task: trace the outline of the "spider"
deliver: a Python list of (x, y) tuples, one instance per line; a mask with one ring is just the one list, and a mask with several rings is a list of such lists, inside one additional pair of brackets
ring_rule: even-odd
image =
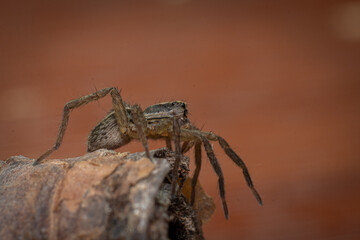
[(87, 150), (91, 152), (101, 148), (111, 149), (115, 149), (125, 145), (135, 138), (142, 142), (147, 157), (151, 160), (147, 139), (165, 139), (167, 148), (172, 149), (172, 140), (174, 141), (175, 153), (176, 158), (172, 174), (172, 198), (176, 193), (176, 189), (179, 165), (182, 155), (194, 147), (195, 151), (195, 164), (196, 166), (192, 180), (192, 189), (190, 202), (193, 206), (195, 198), (195, 188), (200, 171), (202, 158), (201, 153), (203, 145), (208, 158), (218, 178), (219, 191), (226, 219), (228, 219), (228, 209), (225, 197), (225, 192), (224, 177), (220, 166), (209, 141), (217, 141), (230, 159), (241, 168), (248, 186), (251, 190), (260, 205), (262, 205), (262, 201), (252, 182), (249, 172), (245, 164), (229, 145), (225, 139), (211, 132), (201, 131), (190, 122), (187, 116), (188, 112), (186, 103), (182, 101), (177, 101), (161, 103), (147, 107), (143, 112), (138, 105), (132, 105), (128, 104), (123, 101), (117, 88), (113, 87), (99, 90), (89, 95), (72, 100), (65, 104), (63, 112), (63, 117), (55, 145), (38, 158), (33, 165), (39, 164), (60, 146), (69, 120), (70, 111), (81, 106), (104, 97), (110, 93), (112, 100), (113, 109), (93, 128), (88, 138), (88, 145)]

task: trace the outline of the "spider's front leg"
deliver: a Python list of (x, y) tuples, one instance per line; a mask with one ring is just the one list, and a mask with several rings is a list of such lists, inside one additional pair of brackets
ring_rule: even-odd
[(237, 155), (225, 140), (225, 139), (219, 136), (216, 136), (218, 142), (230, 159), (236, 164), (243, 170), (243, 174), (248, 185), (248, 187), (252, 190), (253, 194), (261, 206), (263, 204), (260, 195), (255, 188), (250, 176), (249, 172), (245, 164), (241, 158)]
[[(241, 159), (232, 149), (226, 141), (222, 137), (218, 136), (211, 132), (203, 132), (196, 129), (191, 130), (187, 129), (182, 129), (182, 138), (190, 140), (196, 138), (203, 143), (206, 153), (214, 170), (218, 176), (218, 180), (220, 196), (222, 200), (225, 217), (228, 218), (228, 212), (227, 205), (225, 197), (225, 190), (224, 177), (222, 171), (209, 140), (214, 141), (218, 141), (220, 145), (233, 162), (234, 162), (241, 168), (242, 168), (245, 179), (249, 187), (252, 191), (259, 204), (262, 205), (262, 200), (260, 196), (256, 190), (254, 186), (247, 168), (245, 164)], [(195, 191), (194, 189), (196, 185), (198, 176), (200, 170), (201, 162), (201, 149), (195, 145), (195, 157), (196, 167), (192, 183), (192, 194), (191, 198), (193, 203), (195, 196)]]
[(222, 202), (224, 213), (227, 220), (228, 218), (228, 209), (225, 197), (225, 188), (224, 177), (222, 171), (222, 170), (211, 145), (206, 137), (202, 136), (201, 138), (206, 152), (209, 160), (214, 170), (218, 177), (218, 179), (219, 191)]
[(173, 134), (175, 150), (175, 161), (172, 173), (172, 199), (174, 199), (177, 191), (176, 190), (178, 175), (178, 171), (181, 159), (182, 158), (181, 153), (181, 135), (180, 137), (181, 131), (180, 122), (180, 117), (174, 113), (173, 118)]
[(207, 139), (214, 141), (218, 141), (218, 142), (221, 147), (225, 152), (230, 159), (243, 170), (243, 174), (248, 186), (257, 200), (260, 205), (262, 205), (262, 200), (260, 196), (260, 195), (255, 188), (251, 178), (248, 170), (244, 162), (233, 150), (229, 145), (225, 139), (211, 132), (201, 132), (202, 135)]
[(201, 143), (199, 140), (195, 145), (195, 163), (196, 167), (193, 175), (192, 182), (191, 199), (191, 205), (193, 205), (195, 200), (195, 192), (196, 186), (201, 168), (202, 159), (201, 158)]
[(186, 128), (181, 129), (181, 136), (184, 140), (189, 141), (195, 142), (195, 160), (196, 166), (192, 181), (191, 204), (193, 204), (195, 199), (195, 189), (200, 171), (201, 167), (201, 144), (203, 144), (208, 158), (214, 170), (218, 177), (219, 191), (222, 202), (224, 213), (227, 220), (228, 218), (228, 209), (225, 197), (225, 188), (224, 177), (220, 166), (212, 148), (212, 147), (207, 138), (209, 138), (212, 140), (216, 140), (216, 136), (214, 139), (212, 135), (205, 135), (205, 132), (202, 132), (194, 127), (194, 129), (184, 129)]

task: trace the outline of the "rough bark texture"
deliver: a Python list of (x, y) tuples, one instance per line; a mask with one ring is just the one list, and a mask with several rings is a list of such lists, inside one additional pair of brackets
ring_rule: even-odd
[[(171, 201), (171, 186), (168, 181), (168, 175), (174, 160), (174, 154), (166, 149), (155, 150), (151, 152), (153, 162), (144, 157), (144, 153), (127, 154), (102, 149), (76, 158), (56, 160), (48, 160), (44, 163), (37, 166), (32, 165), (35, 160), (20, 156), (11, 157), (4, 162), (0, 162), (0, 239), (170, 239), (202, 239), (201, 219), (182, 194)], [(181, 174), (187, 175), (189, 159), (184, 157), (181, 167)]]

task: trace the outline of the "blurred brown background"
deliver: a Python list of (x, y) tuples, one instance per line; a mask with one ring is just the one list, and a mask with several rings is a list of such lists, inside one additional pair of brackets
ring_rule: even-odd
[[(218, 194), (216, 176), (207, 160), (199, 177), (207, 192), (214, 197), (218, 208), (211, 222), (204, 226), (206, 239), (360, 239), (360, 127), (359, 100), (360, 78), (360, 1), (220, 1), (160, 0), (155, 1), (60, 1), (56, 3), (29, 1), (0, 3), (0, 159), (4, 160), (13, 155), (37, 157), (54, 144), (64, 105), (68, 100), (82, 96), (104, 87), (115, 86), (121, 88), (123, 98), (131, 103), (139, 103), (144, 107), (158, 102), (180, 99), (188, 102), (192, 121), (205, 130), (212, 130), (227, 139), (247, 164), (254, 182), (264, 201), (264, 206), (260, 207), (245, 184), (241, 170), (230, 161), (216, 144), (214, 146), (224, 172), (230, 215), (228, 222), (224, 218)], [(109, 97), (72, 112), (62, 147), (52, 157), (63, 158), (85, 154), (88, 131), (111, 109), (111, 101)], [(135, 142), (117, 151), (142, 151), (141, 144)], [(164, 146), (164, 142), (151, 142), (151, 148)]]

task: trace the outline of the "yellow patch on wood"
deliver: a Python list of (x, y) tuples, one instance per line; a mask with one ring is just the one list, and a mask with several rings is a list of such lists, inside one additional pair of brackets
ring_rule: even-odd
[[(195, 196), (194, 207), (203, 223), (205, 223), (209, 221), (214, 213), (216, 207), (212, 197), (208, 195), (207, 194), (200, 184), (199, 180), (198, 179), (195, 189)], [(188, 177), (185, 181), (182, 190), (183, 195), (185, 196), (189, 203), (191, 200), (191, 194), (192, 188), (191, 181), (192, 183), (192, 178)]]

